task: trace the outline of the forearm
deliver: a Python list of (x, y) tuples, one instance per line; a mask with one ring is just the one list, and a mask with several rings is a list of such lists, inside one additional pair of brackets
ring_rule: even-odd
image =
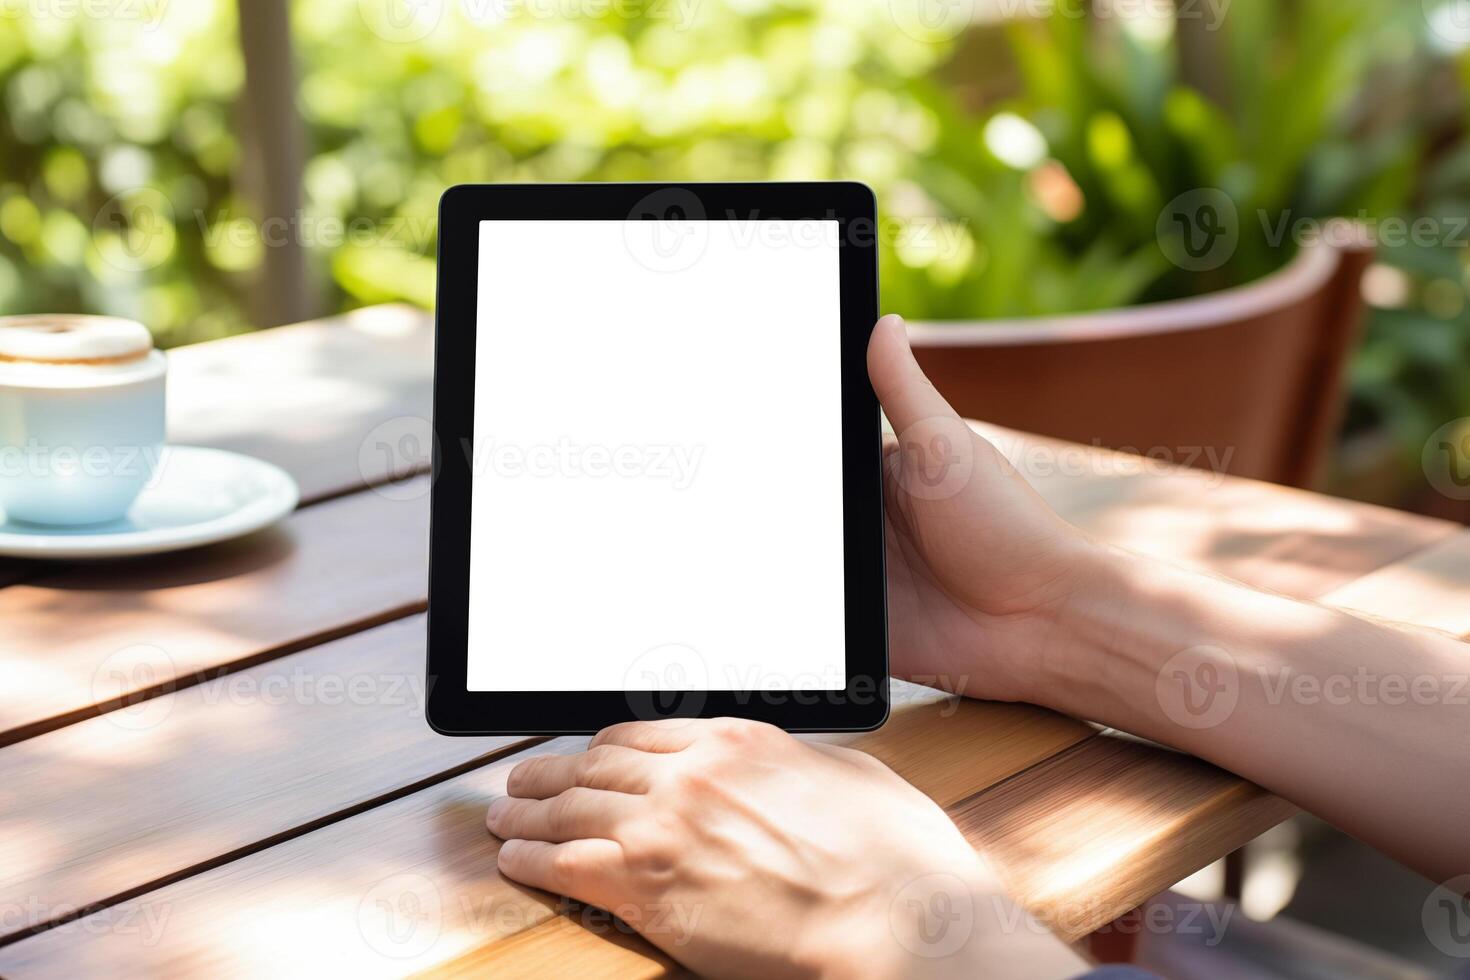
[(1076, 595), (1059, 607), (1057, 628), (1043, 653), (1037, 699), (1050, 706), (1180, 748), (1253, 780), (1438, 880), (1470, 871), (1470, 655), (1470, 648), (1447, 636), (1395, 628), (1311, 603), (1297, 601), (1113, 549), (1103, 549), (1081, 570)]

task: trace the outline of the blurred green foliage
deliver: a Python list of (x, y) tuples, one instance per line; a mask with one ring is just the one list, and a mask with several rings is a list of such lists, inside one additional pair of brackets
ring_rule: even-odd
[[(926, 17), (925, 0), (428, 0), (300, 0), (291, 7), (301, 110), (308, 136), (303, 213), (290, 218), (328, 311), (392, 299), (432, 303), (435, 205), (444, 186), (465, 180), (852, 179), (871, 183), (883, 205), (883, 305), (914, 318), (1022, 316), (1100, 308), (1194, 294), (1252, 280), (1289, 260), (1293, 243), (1272, 233), (1283, 218), (1432, 216), (1441, 222), (1434, 240), (1387, 248), (1374, 278), (1381, 303), (1354, 368), (1354, 428), (1389, 427), (1410, 455), (1440, 421), (1470, 413), (1470, 330), (1464, 243), (1452, 220), (1470, 214), (1470, 150), (1463, 138), (1470, 78), (1455, 6), (1397, 0), (1193, 0), (1175, 17), (1159, 2), (1097, 4), (1083, 17), (1081, 0), (998, 0), (948, 6), (964, 23)], [(233, 3), (223, 0), (99, 0), (93, 5), (27, 0), (0, 12), (0, 312), (83, 309), (137, 316), (168, 346), (249, 329), (264, 248), (253, 194), (260, 165), (242, 125), (243, 72)], [(1240, 244), (1221, 267), (1192, 272), (1170, 261), (1171, 234), (1159, 217), (1180, 194), (1218, 188), (1235, 207)]]
[[(162, 6), (135, 4), (136, 17), (92, 18), (37, 0), (36, 5), (6, 4), (0, 22), (0, 236), (0, 311), (101, 310), (134, 316), (154, 326), (163, 342), (174, 343), (246, 328), (239, 306), (244, 284), (211, 262), (192, 213), (209, 214), (232, 199), (239, 149), (231, 122), (243, 72), (234, 39), (233, 8), (224, 0), (194, 0)], [(135, 257), (124, 240), (132, 232), (107, 220), (107, 213), (148, 188), (166, 197), (178, 222), (161, 222)], [(146, 15), (162, 11), (162, 21)]]

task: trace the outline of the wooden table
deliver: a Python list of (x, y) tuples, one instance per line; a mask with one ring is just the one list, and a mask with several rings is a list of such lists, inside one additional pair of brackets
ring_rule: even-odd
[[(154, 976), (181, 972), (382, 975), (547, 969), (579, 975), (661, 975), (671, 963), (604, 920), (499, 879), (482, 814), (512, 765), (529, 754), (576, 751), (585, 739), (442, 738), (422, 720), (427, 478), (410, 472), (422, 462), (431, 377), (430, 319), (406, 307), (386, 307), (172, 352), (169, 425), (173, 441), (237, 449), (280, 463), (301, 482), (304, 506), (279, 528), (237, 542), (161, 558), (96, 565), (3, 564), (0, 584), (0, 977)], [(1290, 805), (1214, 767), (1030, 706), (955, 701), (927, 688), (898, 684), (892, 722), (875, 734), (841, 739), (878, 755), (944, 806), (971, 840), (994, 857), (1020, 899), (1076, 939), (1289, 816)], [(1062, 514), (1098, 535), (1129, 547), (1215, 570), (1262, 587), (1462, 633), (1470, 631), (1470, 538), (1458, 526), (1262, 484), (1140, 464), (1138, 459), (990, 430)]]

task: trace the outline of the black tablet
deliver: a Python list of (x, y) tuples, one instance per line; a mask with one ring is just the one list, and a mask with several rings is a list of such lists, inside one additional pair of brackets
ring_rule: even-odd
[(865, 370), (865, 348), (877, 315), (875, 201), (870, 189), (854, 182), (788, 183), (461, 185), (446, 190), (440, 202), (428, 652), (428, 721), (443, 734), (587, 733), (620, 721), (676, 716), (737, 716), (765, 720), (794, 731), (867, 730), (885, 721), (888, 700), (879, 408)]

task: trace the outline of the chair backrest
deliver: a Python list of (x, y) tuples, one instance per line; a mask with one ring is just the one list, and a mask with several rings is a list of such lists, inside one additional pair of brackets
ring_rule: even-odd
[(1373, 255), (1360, 231), (1341, 230), (1301, 250), (1282, 270), (1248, 285), (1190, 299), (1074, 316), (1000, 321), (913, 322), (909, 328), (916, 355), (934, 383), (962, 415), (1013, 428), (1297, 486), (1317, 483), (1341, 421), (1345, 366), (1357, 338), (1362, 309), (1359, 283)]

